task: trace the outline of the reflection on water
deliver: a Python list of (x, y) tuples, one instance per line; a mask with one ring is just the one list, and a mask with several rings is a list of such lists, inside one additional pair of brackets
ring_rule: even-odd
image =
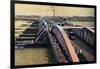
[(94, 27), (94, 22), (68, 22), (74, 25), (77, 25), (90, 27)]
[(15, 65), (26, 65), (39, 64), (44, 64), (48, 63), (48, 58), (47, 49), (45, 48), (26, 48), (22, 50), (15, 50)]
[[(16, 37), (22, 34), (23, 30), (24, 32), (26, 28), (27, 29), (32, 23), (28, 23), (28, 21), (23, 21), (19, 20), (21, 21), (15, 21), (15, 33), (16, 31), (15, 36)], [(26, 26), (23, 26), (23, 24), (26, 24)], [(19, 30), (18, 31), (18, 29), (19, 29)]]

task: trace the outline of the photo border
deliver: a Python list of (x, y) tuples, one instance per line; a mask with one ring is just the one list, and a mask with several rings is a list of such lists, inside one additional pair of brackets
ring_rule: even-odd
[[(10, 61), (10, 67), (13, 68), (21, 68), (36, 67), (43, 67), (47, 66), (45, 67), (49, 66), (53, 66), (68, 65), (75, 65), (79, 64), (77, 65), (84, 64), (90, 64), (98, 62), (97, 61), (97, 54), (96, 56), (97, 52), (96, 53), (97, 48), (96, 37), (97, 33), (96, 28), (97, 30), (96, 25), (96, 21), (97, 23), (96, 16), (97, 18), (96, 13), (96, 6), (94, 5), (85, 5), (81, 4), (83, 5), (79, 4), (72, 4), (58, 3), (44, 2), (29, 1), (23, 1), (11, 0), (10, 9), (10, 16), (11, 14), (10, 18), (11, 22), (10, 23), (10, 50), (11, 48), (10, 53), (10, 59), (11, 63)], [(94, 24), (95, 30), (95, 47), (96, 45), (95, 50), (95, 61), (88, 62), (84, 62), (72, 63), (66, 63), (52, 64), (41, 64), (33, 65), (29, 65), (15, 66), (15, 50), (14, 45), (15, 47), (15, 41), (14, 43), (15, 39), (15, 36), (14, 38), (15, 33), (14, 29), (15, 31), (15, 23), (14, 25), (15, 19), (15, 3), (22, 4), (30, 4), (39, 5), (43, 5), (58, 6), (65, 6), (69, 7), (67, 6), (72, 7), (83, 7), (90, 8), (94, 8), (95, 11), (94, 12), (95, 18), (94, 16), (95, 20), (95, 26)]]

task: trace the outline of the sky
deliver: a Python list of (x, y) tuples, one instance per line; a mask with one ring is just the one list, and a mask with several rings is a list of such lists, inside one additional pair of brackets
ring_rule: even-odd
[(90, 8), (76, 7), (71, 7), (65, 6), (67, 7), (63, 6), (64, 7), (60, 6), (56, 6), (42, 5), (36, 5), (32, 4), (34, 5), (30, 4), (15, 4), (15, 15), (33, 15), (46, 16), (47, 15), (48, 16), (52, 16), (53, 14), (53, 9), (55, 9), (55, 15), (58, 16), (94, 16), (94, 8)]

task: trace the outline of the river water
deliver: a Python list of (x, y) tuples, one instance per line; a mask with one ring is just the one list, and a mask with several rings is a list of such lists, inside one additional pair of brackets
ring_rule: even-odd
[(77, 25), (90, 27), (94, 27), (95, 23), (94, 25), (94, 22), (69, 22), (70, 24)]

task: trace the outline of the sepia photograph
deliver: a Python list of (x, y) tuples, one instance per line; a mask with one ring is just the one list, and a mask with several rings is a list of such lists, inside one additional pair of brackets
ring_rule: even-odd
[(48, 66), (51, 65), (55, 66), (56, 65), (66, 65), (90, 63), (96, 63), (96, 6), (88, 5), (81, 5), (65, 4), (55, 3), (37, 2), (20, 2), (15, 1), (13, 3), (11, 11), (12, 16), (12, 20), (11, 24), (13, 25), (12, 31), (13, 33), (12, 35), (14, 36), (12, 42), (12, 53), (13, 51), (11, 58), (13, 58), (12, 61), (14, 66), (17, 67), (31, 66), (48, 65)]

